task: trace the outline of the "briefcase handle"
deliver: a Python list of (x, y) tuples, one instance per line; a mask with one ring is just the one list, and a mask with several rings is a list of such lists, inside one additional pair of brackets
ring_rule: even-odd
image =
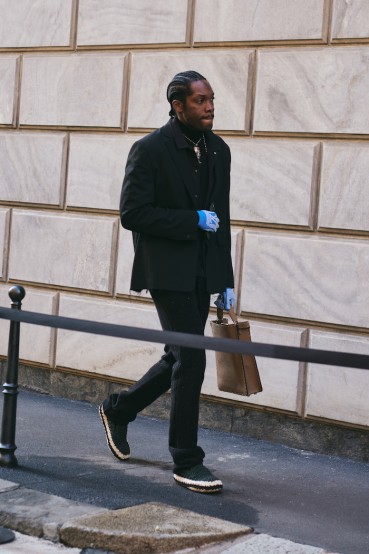
[[(228, 311), (228, 312), (234, 324), (238, 325), (238, 319), (234, 310), (233, 306), (232, 305)], [(217, 307), (217, 322), (219, 323), (223, 323), (224, 318), (223, 315), (223, 309)]]

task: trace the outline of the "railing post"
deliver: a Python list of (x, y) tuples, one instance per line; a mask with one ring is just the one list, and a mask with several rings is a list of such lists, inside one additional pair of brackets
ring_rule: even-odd
[[(16, 449), (15, 440), (16, 418), (18, 387), (18, 371), (20, 322), (10, 321), (7, 368), (6, 379), (3, 392), (4, 396), (2, 425), (1, 429), (0, 444), (0, 465), (3, 466), (13, 467), (17, 465), (17, 460), (14, 453)], [(22, 301), (25, 296), (25, 289), (21, 286), (14, 286), (9, 289), (9, 296), (12, 301), (11, 306), (12, 309), (21, 309), (21, 305)]]

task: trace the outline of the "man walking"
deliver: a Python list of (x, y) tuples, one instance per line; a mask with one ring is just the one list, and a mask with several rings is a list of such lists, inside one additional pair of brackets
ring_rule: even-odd
[[(167, 99), (171, 105), (169, 123), (134, 143), (128, 157), (120, 202), (121, 225), (133, 232), (135, 254), (132, 272), (131, 291), (150, 290), (163, 330), (203, 335), (210, 305), (210, 293), (222, 293), (226, 309), (234, 303), (229, 208), (230, 166), (230, 151), (224, 141), (212, 132), (214, 113), (214, 93), (206, 78), (194, 71), (186, 71), (175, 76), (167, 88)], [(197, 443), (200, 392), (203, 381), (206, 362), (205, 351), (181, 346), (166, 345), (161, 359), (136, 383), (129, 390), (110, 395), (99, 408), (110, 450), (121, 461), (130, 457), (130, 449), (127, 440), (127, 427), (143, 409), (171, 388), (171, 404), (169, 438), (169, 449), (174, 461), (174, 478), (177, 483), (191, 490), (207, 493), (219, 492), (223, 484), (203, 464), (205, 453)]]

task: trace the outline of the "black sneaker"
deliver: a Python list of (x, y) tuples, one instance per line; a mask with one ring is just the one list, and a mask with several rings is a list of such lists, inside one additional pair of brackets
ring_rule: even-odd
[(213, 493), (220, 492), (223, 487), (221, 480), (217, 479), (203, 464), (199, 464), (188, 469), (180, 470), (173, 474), (174, 480), (180, 485), (196, 492), (205, 493)]
[(107, 440), (108, 445), (110, 449), (114, 456), (121, 460), (127, 460), (130, 456), (130, 449), (129, 445), (127, 441), (127, 424), (118, 424), (114, 422), (105, 415), (102, 403), (99, 407), (99, 413), (103, 423), (106, 434)]

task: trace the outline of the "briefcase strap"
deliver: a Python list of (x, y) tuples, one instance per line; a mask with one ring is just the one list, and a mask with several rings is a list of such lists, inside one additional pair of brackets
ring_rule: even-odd
[[(233, 307), (232, 306), (229, 310), (229, 314), (234, 324), (235, 322), (236, 326), (238, 323), (238, 319), (235, 312)], [(220, 324), (223, 320), (223, 309), (219, 308), (217, 308), (217, 320)]]

